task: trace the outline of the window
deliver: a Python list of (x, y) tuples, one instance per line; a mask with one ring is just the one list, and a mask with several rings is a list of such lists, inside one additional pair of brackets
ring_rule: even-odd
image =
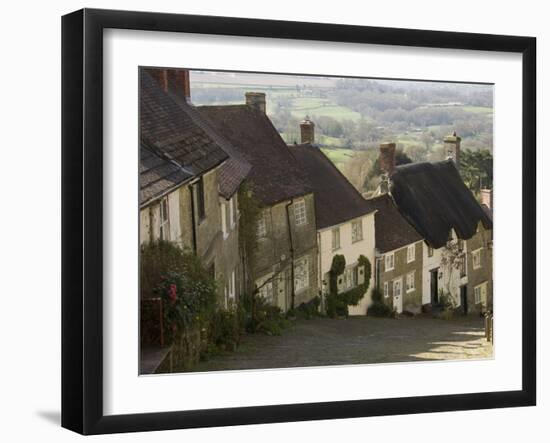
[(267, 233), (267, 229), (265, 217), (265, 214), (262, 212), (259, 216), (257, 223), (257, 236), (258, 238), (262, 238), (266, 237)]
[(473, 251), (472, 254), (472, 259), (473, 269), (478, 269), (482, 267), (481, 258), (481, 248), (478, 249)]
[(362, 224), (362, 220), (352, 221), (352, 243), (354, 243), (363, 240)]
[(232, 197), (229, 201), (229, 216), (230, 226), (232, 230), (235, 228), (236, 222), (235, 213), (234, 202), (234, 198)]
[(464, 249), (464, 240), (462, 239), (458, 239), (457, 242), (457, 246), (459, 251), (462, 252)]
[(411, 292), (415, 290), (415, 273), (414, 271), (409, 273), (406, 276), (406, 291), (407, 293)]
[(295, 261), (294, 268), (294, 279), (295, 291), (298, 292), (307, 289), (309, 286), (309, 261), (307, 256), (303, 258)]
[(295, 224), (298, 226), (303, 225), (307, 223), (306, 210), (305, 200), (301, 200), (294, 203), (294, 210)]
[(196, 188), (197, 200), (197, 208), (199, 221), (202, 221), (205, 217), (206, 216), (205, 209), (205, 205), (204, 184), (202, 176), (198, 181), (195, 190)]
[(487, 298), (487, 282), (485, 282), (475, 287), (474, 288), (474, 300), (475, 304), (480, 304), (485, 305)]
[(229, 282), (229, 299), (235, 300), (235, 271), (232, 271)]
[(383, 291), (384, 297), (387, 298), (389, 297), (389, 282), (384, 282)]
[(271, 277), (268, 277), (269, 281), (258, 284), (256, 286), (260, 288), (258, 293), (261, 298), (270, 303), (274, 302), (273, 301), (273, 284), (271, 280), (270, 281)]
[(415, 259), (415, 244), (414, 244), (407, 246), (407, 263), (410, 263), (414, 261)]
[(223, 234), (224, 239), (227, 238), (228, 234), (227, 224), (226, 207), (226, 203), (222, 202), (220, 204), (221, 222), (221, 226)]
[(335, 228), (333, 229), (332, 230), (332, 249), (333, 251), (339, 249), (340, 247), (340, 228)]
[(434, 249), (432, 247), (428, 246), (428, 257), (433, 257), (434, 253)]
[(358, 285), (357, 284), (357, 267), (355, 266), (350, 266), (345, 269), (343, 275), (342, 291), (346, 291), (353, 288)]
[(385, 255), (385, 270), (386, 272), (390, 271), (394, 269), (394, 253), (390, 253)]
[(459, 262), (458, 264), (460, 273), (460, 277), (465, 277), (467, 268), (466, 265), (466, 255), (464, 254), (459, 257)]
[(160, 205), (160, 240), (170, 240), (169, 217), (168, 201), (168, 197), (161, 198)]

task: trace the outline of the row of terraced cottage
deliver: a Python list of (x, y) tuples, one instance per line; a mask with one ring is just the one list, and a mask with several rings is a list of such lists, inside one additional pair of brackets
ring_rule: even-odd
[[(455, 134), (444, 139), (449, 159), (441, 162), (395, 166), (395, 143), (385, 143), (380, 146), (381, 185), (373, 198), (364, 198), (349, 182), (315, 144), (315, 124), (307, 119), (301, 122), (301, 144), (287, 145), (266, 114), (265, 94), (248, 92), (242, 105), (192, 106), (190, 98), (189, 74), (186, 70), (140, 69), (140, 244), (161, 239), (174, 242), (198, 255), (219, 284), (219, 306), (227, 306), (248, 291), (258, 291), (260, 296), (285, 311), (319, 296), (323, 310), (329, 290), (329, 275), (335, 256), (345, 257), (345, 268), (337, 276), (337, 292), (343, 293), (364, 284), (371, 264), (372, 276), (368, 289), (357, 305), (349, 308), (350, 315), (366, 315), (374, 287), (383, 292), (383, 301), (399, 312), (418, 313), (440, 303), (440, 297), (450, 295), (454, 306), (466, 313), (479, 313), (492, 309), (492, 191), (483, 190), (481, 205), (464, 184), (459, 173), (460, 138)], [(256, 245), (251, 257), (245, 257), (239, 239), (239, 225), (242, 221), (238, 195), (244, 189), (260, 204), (261, 212), (255, 227)]]

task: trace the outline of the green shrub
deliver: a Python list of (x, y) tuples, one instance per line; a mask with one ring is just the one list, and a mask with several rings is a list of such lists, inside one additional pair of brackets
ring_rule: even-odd
[(243, 312), (242, 315), (244, 327), (247, 333), (264, 333), (268, 335), (280, 335), (282, 330), (287, 327), (290, 323), (284, 316), (282, 311), (279, 307), (271, 305), (265, 300), (256, 294), (242, 296), (241, 304)]
[(145, 298), (155, 295), (161, 298), (163, 306), (164, 335), (169, 343), (177, 337), (187, 333), (191, 328), (198, 325), (201, 329), (209, 326), (216, 308), (217, 292), (215, 281), (202, 264), (199, 258), (193, 254), (182, 249), (174, 243), (163, 241), (146, 244), (141, 249), (140, 272), (141, 296)]
[(382, 303), (383, 299), (383, 294), (382, 290), (378, 287), (374, 287), (371, 293), (371, 299), (373, 303)]
[(220, 350), (234, 350), (238, 346), (240, 339), (240, 330), (239, 319), (237, 309), (233, 308), (228, 309), (219, 309), (212, 317), (210, 324), (208, 341)]
[(362, 299), (369, 288), (372, 271), (370, 261), (364, 255), (360, 255), (358, 259), (358, 267), (363, 267), (364, 271), (364, 280), (363, 284), (358, 285), (354, 288), (342, 293), (338, 293), (338, 277), (344, 272), (346, 265), (345, 257), (342, 255), (335, 255), (329, 273), (329, 293), (326, 297), (326, 312), (329, 317), (347, 317), (349, 314), (349, 306), (357, 306)]
[(367, 310), (367, 316), (377, 317), (394, 318), (396, 314), (394, 310), (390, 307), (384, 303), (379, 301), (375, 301)]
[(307, 302), (301, 303), (296, 309), (292, 310), (287, 313), (287, 317), (295, 317), (305, 319), (311, 319), (319, 316), (320, 297), (317, 296)]

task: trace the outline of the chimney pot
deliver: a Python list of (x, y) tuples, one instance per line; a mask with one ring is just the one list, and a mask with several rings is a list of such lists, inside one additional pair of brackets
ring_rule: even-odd
[(310, 121), (308, 115), (304, 120), (300, 122), (301, 138), (301, 143), (306, 143), (313, 144), (315, 141), (315, 124), (311, 120)]
[(451, 159), (455, 164), (456, 168), (460, 171), (460, 151), (461, 137), (457, 136), (456, 131), (451, 135), (449, 135), (444, 138), (444, 145), (447, 159)]
[(480, 196), (481, 204), (485, 204), (488, 208), (492, 210), (493, 206), (493, 193), (492, 189), (481, 189), (480, 192)]
[(246, 104), (251, 107), (260, 111), (265, 114), (266, 112), (266, 97), (265, 93), (255, 92), (246, 92), (245, 94)]
[(380, 145), (379, 166), (382, 173), (387, 175), (388, 177), (391, 176), (394, 171), (395, 167), (395, 157), (396, 143), (382, 143)]

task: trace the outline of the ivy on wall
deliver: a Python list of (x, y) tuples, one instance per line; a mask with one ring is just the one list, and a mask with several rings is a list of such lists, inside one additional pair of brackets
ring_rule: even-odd
[(364, 255), (360, 255), (358, 259), (358, 273), (362, 268), (364, 280), (362, 284), (359, 284), (353, 288), (338, 294), (338, 277), (344, 273), (346, 266), (345, 256), (341, 255), (334, 255), (331, 267), (329, 274), (329, 293), (326, 298), (326, 309), (328, 317), (349, 316), (349, 306), (356, 306), (363, 298), (369, 287), (372, 272), (371, 263)]

